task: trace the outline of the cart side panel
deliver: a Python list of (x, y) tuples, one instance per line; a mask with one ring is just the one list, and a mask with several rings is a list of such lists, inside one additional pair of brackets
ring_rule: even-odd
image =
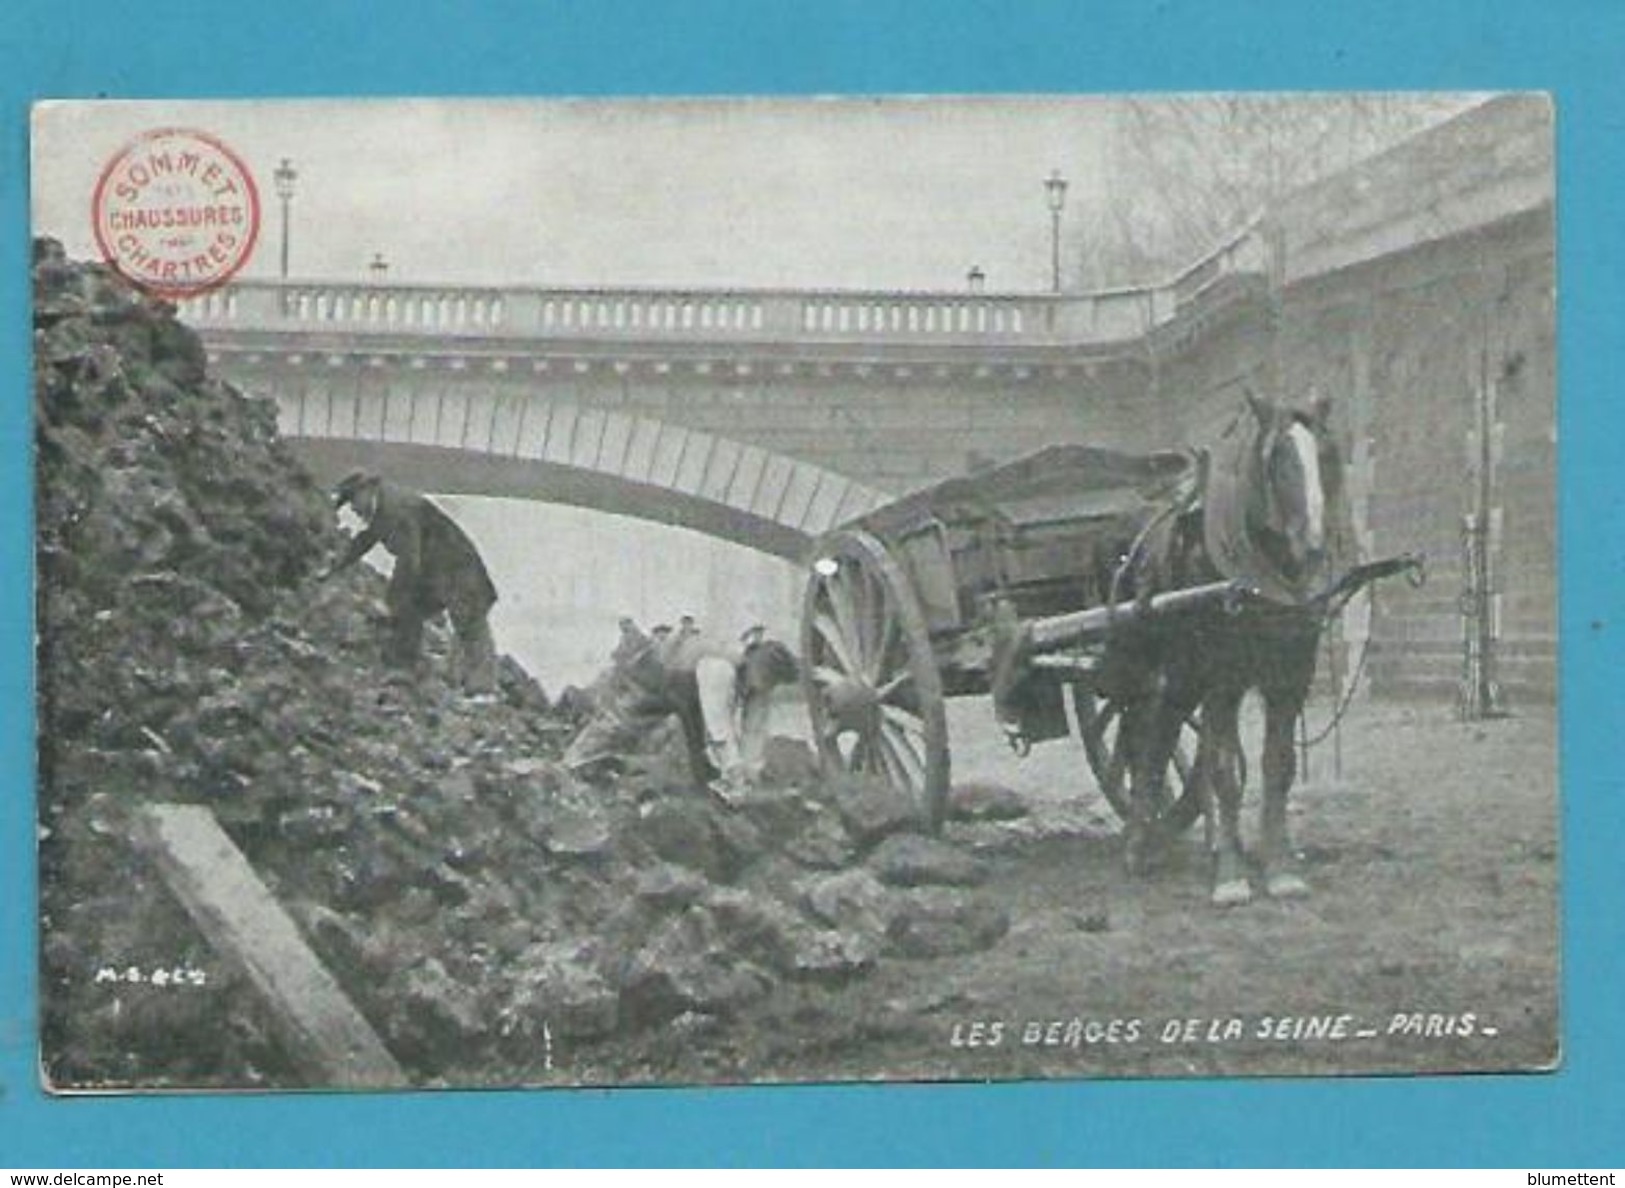
[(961, 606), (948, 530), (932, 520), (897, 538), (893, 546), (894, 553), (908, 576), (926, 618), (928, 630), (933, 636), (959, 630), (967, 622)]
[(877, 537), (903, 567), (919, 599), (933, 637), (941, 638), (973, 629), (983, 618), (987, 595), (997, 592), (1011, 599), (1020, 617), (1042, 617), (1076, 611), (1104, 602), (1112, 593), (1101, 586), (1115, 554), (1127, 548), (1151, 508), (1164, 504), (1195, 480), (1194, 458), (1184, 454), (1129, 455), (1080, 445), (1054, 446), (990, 471), (948, 480), (880, 507), (852, 522)]
[(978, 619), (984, 598), (995, 591), (1010, 599), (1021, 618), (1041, 617), (1070, 612), (1101, 603), (1108, 597), (1110, 561), (1131, 542), (1137, 522), (1132, 511), (1065, 521), (1018, 524), (1004, 518), (984, 522), (974, 530), (948, 531), (948, 539), (953, 543), (952, 566), (957, 581), (961, 614), (968, 622)]

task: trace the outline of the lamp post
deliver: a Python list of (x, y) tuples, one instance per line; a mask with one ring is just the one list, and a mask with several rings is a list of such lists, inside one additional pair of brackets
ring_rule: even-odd
[(979, 265), (972, 265), (966, 276), (969, 291), (973, 294), (983, 293), (985, 281), (985, 274)]
[(281, 214), (280, 277), (285, 280), (289, 276), (290, 242), (290, 206), (298, 174), (288, 158), (282, 158), (273, 175), (276, 192), (280, 200)]
[(1051, 174), (1044, 182), (1047, 204), (1051, 214), (1052, 264), (1052, 292), (1059, 293), (1061, 289), (1060, 244), (1060, 220), (1068, 183), (1057, 169), (1053, 169)]
[(368, 266), (369, 278), (373, 283), (380, 284), (386, 280), (389, 265), (382, 252), (375, 252)]

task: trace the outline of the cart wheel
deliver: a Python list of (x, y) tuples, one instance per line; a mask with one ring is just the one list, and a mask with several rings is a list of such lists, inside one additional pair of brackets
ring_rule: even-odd
[[(1080, 737), (1099, 788), (1120, 819), (1127, 822), (1130, 813), (1127, 732), (1123, 729), (1126, 706), (1122, 702), (1073, 685), (1073, 700)], [(1176, 837), (1184, 833), (1201, 815), (1200, 794), (1194, 776), (1194, 760), (1199, 739), (1199, 720), (1195, 712), (1184, 721), (1170, 762), (1179, 788), (1176, 796), (1165, 782), (1162, 802), (1153, 807), (1153, 821), (1165, 837)]]
[(940, 828), (949, 779), (949, 758), (942, 686), (922, 611), (903, 570), (875, 537), (861, 530), (843, 530), (821, 544), (806, 591), (802, 635), (803, 681), (815, 742), (826, 771), (869, 773), (908, 793), (929, 829)]

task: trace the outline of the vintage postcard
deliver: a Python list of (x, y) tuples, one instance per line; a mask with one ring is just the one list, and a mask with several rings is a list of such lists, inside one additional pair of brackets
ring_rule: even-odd
[(37, 502), (41, 1067), (52, 1091), (463, 1087), (1542, 1071), (1559, 1063), (1554, 156), (1551, 101), (1532, 94), (1253, 94), (768, 100), (49, 102), (33, 111), (33, 320)]

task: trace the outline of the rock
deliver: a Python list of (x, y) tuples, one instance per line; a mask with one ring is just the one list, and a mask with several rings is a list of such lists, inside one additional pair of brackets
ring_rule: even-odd
[(717, 845), (718, 875), (723, 881), (732, 881), (761, 856), (767, 845), (763, 832), (750, 818), (736, 811), (721, 809), (711, 813), (710, 820)]
[(700, 899), (710, 886), (707, 880), (697, 872), (682, 866), (661, 862), (639, 872), (636, 882), (635, 893), (639, 902), (661, 912), (689, 907)]
[(860, 868), (833, 875), (811, 879), (801, 884), (801, 900), (808, 914), (821, 923), (842, 931), (877, 939), (886, 935), (896, 911), (895, 902), (898, 894), (881, 884), (870, 871)]
[(763, 750), (760, 780), (765, 787), (807, 788), (815, 784), (820, 780), (820, 766), (812, 747), (803, 740), (774, 736), (766, 741)]
[(549, 853), (567, 857), (592, 857), (604, 855), (610, 848), (612, 836), (608, 823), (599, 815), (577, 810), (561, 809), (550, 821), (543, 843)]
[(519, 1030), (532, 1035), (538, 1030), (537, 1023), (543, 1021), (556, 1037), (593, 1040), (613, 1033), (618, 1019), (619, 994), (595, 968), (593, 947), (586, 941), (537, 943), (526, 948), (513, 963), (522, 989), (504, 1013), (505, 1031)]
[(906, 958), (930, 958), (979, 952), (995, 945), (1008, 932), (1009, 920), (1003, 909), (984, 899), (961, 891), (942, 888), (923, 888), (899, 894), (895, 912), (886, 932), (885, 953)]
[(442, 963), (434, 956), (422, 960), (407, 973), (403, 986), (402, 1003), (405, 1022), (399, 1029), (402, 1038), (414, 1047), (427, 1049), (437, 1061), (453, 1055), (458, 1047), (481, 1035), (486, 1028), (478, 997), (474, 990), (453, 978)]
[(1029, 811), (1025, 802), (1017, 793), (1003, 785), (973, 782), (953, 785), (949, 791), (946, 803), (946, 814), (951, 820), (972, 821), (991, 821), (1014, 820), (1027, 816)]
[(949, 844), (913, 834), (896, 834), (884, 840), (869, 857), (868, 865), (882, 881), (893, 886), (914, 887), (925, 885), (968, 886), (979, 885), (987, 879), (987, 869), (984, 864)]
[(528, 756), (508, 759), (503, 766), (508, 774), (522, 778), (543, 774), (551, 776), (556, 780), (567, 774), (561, 766), (549, 760)]
[(564, 767), (546, 760), (522, 759), (501, 761), (481, 791), (486, 800), (498, 795), (506, 798), (519, 830), (553, 855), (574, 858), (595, 858), (605, 856), (613, 847), (615, 819), (621, 805), (613, 798), (580, 783)]
[(860, 847), (868, 847), (892, 833), (918, 828), (922, 822), (921, 812), (907, 793), (878, 778), (846, 775), (832, 782), (831, 791), (844, 825)]
[(663, 922), (629, 964), (621, 991), (620, 1018), (623, 1026), (638, 1027), (656, 1025), (689, 1012), (707, 1015), (730, 1015), (767, 994), (773, 982), (762, 970), (732, 953), (719, 941), (714, 924), (705, 909), (696, 906)]
[(771, 838), (780, 839), (792, 835), (816, 815), (826, 811), (823, 805), (811, 799), (799, 789), (766, 786), (758, 783), (731, 793), (728, 803), (731, 808)]
[(712, 826), (708, 804), (700, 796), (684, 792), (668, 795), (644, 805), (632, 829), (633, 835), (659, 858), (702, 872), (713, 878), (723, 877), (724, 864)]
[(476, 785), (474, 775), (467, 767), (448, 772), (440, 782), (441, 794), (447, 799), (453, 801), (473, 801), (477, 795)]
[(551, 705), (540, 683), (511, 657), (502, 656), (497, 665), (497, 681), (498, 689), (507, 704), (516, 709), (537, 714), (545, 714), (550, 711)]
[(802, 918), (779, 900), (738, 888), (714, 888), (704, 902), (729, 948), (779, 973), (788, 972), (794, 968), (802, 932), (809, 930)]
[(855, 861), (856, 849), (851, 838), (838, 815), (830, 811), (823, 811), (812, 815), (802, 828), (791, 835), (782, 845), (782, 852), (805, 867), (823, 870), (843, 869)]
[(344, 985), (353, 985), (374, 978), (379, 971), (376, 946), (357, 921), (308, 900), (297, 900), (288, 904), (288, 908), (331, 973)]
[(832, 929), (819, 930), (803, 929), (797, 935), (795, 948), (785, 974), (794, 979), (829, 984), (843, 983), (868, 972), (873, 968), (879, 949), (878, 942), (865, 935)]
[(667, 1024), (667, 1030), (688, 1042), (701, 1041), (715, 1036), (724, 1027), (724, 1021), (711, 1015), (686, 1010)]

